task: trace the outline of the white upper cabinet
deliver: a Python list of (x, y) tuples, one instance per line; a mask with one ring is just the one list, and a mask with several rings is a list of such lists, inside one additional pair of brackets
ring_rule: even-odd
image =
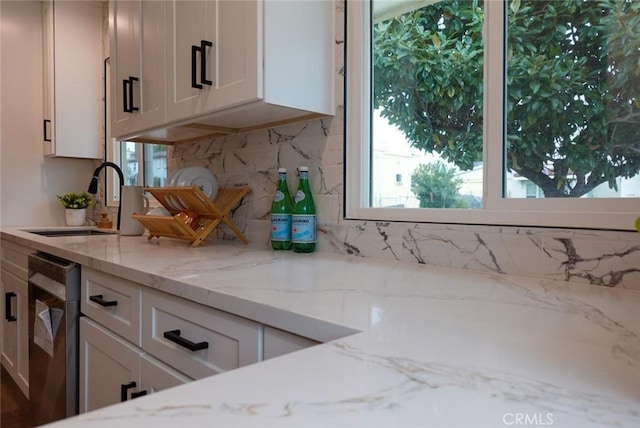
[[(126, 106), (144, 109), (144, 93), (157, 87), (159, 95), (164, 93), (165, 114), (161, 124), (158, 120), (137, 123), (127, 128), (119, 127), (118, 123), (127, 120), (125, 115), (115, 115), (112, 121), (113, 137), (145, 142), (175, 142), (217, 132), (232, 133), (334, 113), (333, 83), (334, 73), (334, 6), (332, 1), (321, 0), (288, 1), (274, 0), (172, 0), (163, 2), (148, 2), (164, 6), (164, 17), (157, 11), (152, 18), (144, 14), (133, 18), (133, 30), (119, 30), (117, 25), (112, 26), (112, 57), (121, 62), (122, 55), (134, 56), (128, 52), (142, 52), (143, 58), (147, 49), (164, 48), (164, 74), (154, 76), (154, 80), (145, 79), (145, 69), (139, 81), (129, 82), (129, 77), (139, 77), (113, 64), (116, 76), (111, 93), (122, 93), (115, 96), (116, 109)], [(164, 20), (164, 26), (140, 48), (136, 48), (135, 21), (142, 28), (147, 28), (146, 19)], [(133, 104), (126, 101), (128, 96), (122, 89), (133, 88)], [(143, 100), (137, 101), (136, 86), (141, 86)], [(112, 10), (122, 8), (120, 1), (112, 1)], [(154, 103), (159, 113), (161, 100), (157, 99)], [(164, 34), (164, 40), (158, 40), (160, 34)]]
[(165, 29), (164, 2), (158, 1), (111, 1), (109, 6), (110, 20), (110, 34), (111, 54), (110, 59), (111, 93), (113, 98), (111, 102), (111, 118), (112, 134), (118, 136), (164, 124), (166, 120), (165, 107), (165, 60), (164, 33)]
[(257, 65), (262, 63), (262, 52), (258, 50), (258, 14), (262, 4), (254, 1), (170, 1), (165, 3), (167, 8), (167, 57), (170, 65), (167, 70), (168, 116), (169, 120), (178, 120), (262, 98), (262, 86), (259, 82), (262, 72)]
[(102, 44), (102, 8), (99, 2), (75, 1), (60, 1), (44, 0), (43, 5), (43, 23), (44, 105), (43, 136), (44, 156), (102, 159), (103, 111), (102, 103), (103, 89), (102, 79), (103, 71)]

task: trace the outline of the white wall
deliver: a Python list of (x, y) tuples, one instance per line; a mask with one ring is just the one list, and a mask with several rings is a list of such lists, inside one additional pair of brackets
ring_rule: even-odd
[(94, 168), (91, 160), (68, 159), (44, 159), (41, 145), (43, 112), (42, 103), (43, 94), (42, 61), (42, 32), (41, 1), (11, 1), (1, 0), (0, 5), (0, 101), (0, 226), (64, 225), (64, 208), (57, 203), (56, 195), (65, 192), (86, 190)]

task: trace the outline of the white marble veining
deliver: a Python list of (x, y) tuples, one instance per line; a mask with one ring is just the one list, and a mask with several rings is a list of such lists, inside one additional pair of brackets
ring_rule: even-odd
[(499, 273), (482, 273), (408, 263), (320, 253), (305, 255), (257, 250), (231, 243), (209, 243), (195, 250), (184, 243), (164, 238), (149, 242), (143, 237), (94, 236), (88, 237), (43, 238), (3, 228), (3, 238), (68, 257), (86, 265), (294, 332), (327, 341), (340, 325), (360, 332), (321, 345), (53, 424), (60, 427), (209, 426), (238, 427), (464, 427), (537, 426), (578, 427), (640, 427), (640, 292), (520, 277)]

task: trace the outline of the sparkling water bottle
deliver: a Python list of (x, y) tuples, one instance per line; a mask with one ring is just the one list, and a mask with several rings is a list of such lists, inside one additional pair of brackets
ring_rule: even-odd
[(316, 213), (315, 206), (310, 189), (308, 174), (309, 168), (304, 166), (299, 168), (299, 183), (295, 198), (295, 203), (293, 208), (292, 223), (292, 233), (293, 251), (299, 253), (309, 253), (315, 251), (316, 241)]
[(291, 248), (292, 242), (291, 236), (292, 232), (292, 221), (293, 203), (288, 189), (287, 180), (287, 172), (286, 168), (278, 168), (278, 183), (272, 204), (271, 211), (271, 241), (273, 250), (287, 250)]

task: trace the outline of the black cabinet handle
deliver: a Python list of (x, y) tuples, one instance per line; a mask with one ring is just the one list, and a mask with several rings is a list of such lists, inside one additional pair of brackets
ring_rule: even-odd
[(191, 84), (192, 88), (201, 89), (204, 87), (202, 85), (197, 83), (197, 77), (196, 73), (197, 65), (197, 52), (202, 50), (199, 46), (192, 45), (191, 54)]
[(100, 295), (94, 295), (89, 297), (90, 301), (94, 302), (104, 307), (117, 306), (118, 301), (108, 301), (103, 299), (103, 295), (102, 294)]
[(127, 401), (128, 397), (128, 390), (136, 387), (136, 382), (133, 381), (127, 384), (121, 384), (121, 402), (123, 402)]
[(206, 50), (207, 47), (212, 47), (213, 43), (205, 40), (201, 40), (201, 47), (200, 45), (201, 53), (201, 84), (212, 85), (212, 81), (207, 79), (206, 76), (207, 67)]
[(147, 395), (147, 391), (145, 390), (138, 392), (132, 392), (131, 395), (131, 399), (133, 399), (138, 398), (138, 397)]
[(124, 79), (126, 80), (123, 80), (123, 111), (127, 113), (133, 112), (129, 109), (128, 104), (128, 100), (129, 98), (127, 89), (129, 84), (130, 83), (128, 79)]
[(178, 328), (177, 330), (167, 331), (163, 333), (163, 337), (191, 351), (196, 351), (209, 348), (208, 342), (203, 342), (195, 343), (191, 341), (180, 336), (180, 331)]
[(129, 91), (128, 95), (129, 99), (129, 108), (130, 112), (138, 111), (139, 109), (140, 108), (134, 106), (133, 93), (133, 82), (137, 82), (139, 80), (137, 77), (129, 76)]
[(12, 322), (17, 321), (16, 317), (12, 315), (11, 304), (11, 300), (12, 298), (17, 296), (17, 294), (13, 292), (6, 292), (5, 295), (5, 317), (8, 322)]
[(44, 141), (47, 142), (51, 142), (50, 136), (49, 138), (48, 136), (48, 129), (47, 124), (49, 123), (50, 125), (51, 121), (52, 120), (44, 119), (43, 122), (43, 127)]
[(132, 113), (139, 110), (139, 108), (134, 106), (133, 95), (133, 82), (140, 80), (136, 77), (130, 76), (128, 79), (123, 80), (123, 111), (127, 113)]

